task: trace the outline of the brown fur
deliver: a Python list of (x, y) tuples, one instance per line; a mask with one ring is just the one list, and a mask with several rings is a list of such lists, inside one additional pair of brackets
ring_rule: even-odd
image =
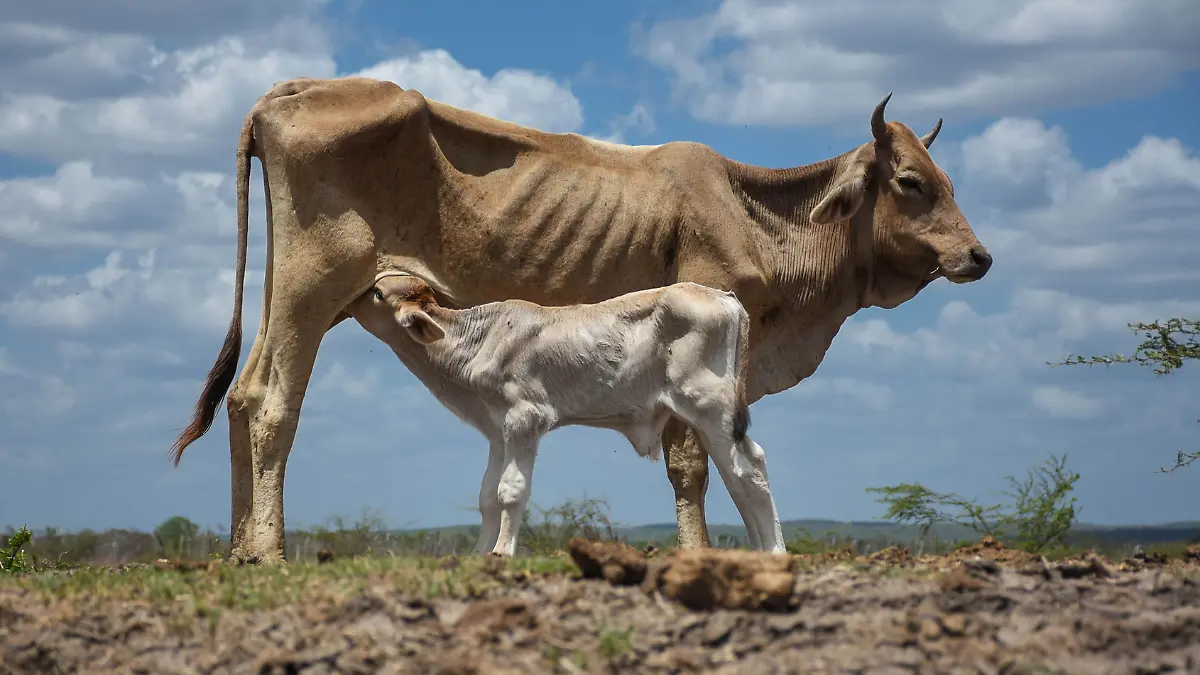
[[(208, 429), (236, 368), (240, 348), (250, 154), (262, 160), (268, 212), (268, 259), (262, 324), (242, 376), (229, 393), (231, 456), (233, 460), (235, 545), (277, 557), (282, 535), (282, 472), (320, 338), (381, 269), (401, 270), (428, 280), (441, 304), (454, 308), (513, 298), (549, 306), (595, 302), (631, 291), (687, 280), (736, 292), (749, 316), (746, 403), (793, 386), (814, 372), (842, 322), (863, 306), (897, 307), (941, 275), (960, 282), (982, 278), (991, 262), (953, 200), (953, 185), (925, 150), (938, 128), (921, 140), (904, 124), (883, 121), (882, 103), (871, 118), (874, 139), (833, 159), (789, 169), (765, 169), (735, 162), (698, 143), (678, 142), (646, 149), (596, 142), (577, 135), (541, 132), (433, 101), (392, 83), (351, 77), (326, 80), (304, 78), (277, 84), (252, 107), (237, 146), (238, 246), (234, 317), (190, 423), (171, 449), (174, 460)], [(676, 488), (682, 540), (685, 510), (701, 509), (708, 468), (683, 432), (668, 430), (668, 472)], [(905, 188), (897, 178), (919, 180), (920, 192)], [(239, 544), (245, 526), (261, 532)]]

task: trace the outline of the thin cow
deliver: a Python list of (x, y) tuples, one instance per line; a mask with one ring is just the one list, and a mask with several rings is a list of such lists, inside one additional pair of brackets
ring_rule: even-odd
[(345, 310), (365, 329), (388, 346), (446, 408), (486, 437), (491, 448), (478, 499), (483, 524), (474, 552), (515, 555), (523, 513), (531, 494), (535, 459), (541, 437), (557, 428), (577, 424), (620, 431), (640, 455), (656, 461), (661, 457), (661, 434), (668, 420), (676, 418), (697, 432), (742, 517), (752, 548), (785, 553), (780, 523), (767, 476), (765, 453), (747, 434), (749, 415), (744, 386), (748, 317), (735, 294), (684, 281), (661, 289), (636, 291), (594, 304), (550, 308), (519, 300), (489, 303), (462, 310), (440, 307), (428, 283), (404, 273), (383, 272), (374, 286)]
[[(245, 119), (237, 149), (237, 252), (233, 314), (224, 344), (204, 384), (192, 418), (170, 450), (174, 461), (211, 427), (217, 407), (228, 390), (231, 469), (231, 557), (241, 561), (284, 562), (283, 476), (322, 336), (345, 308), (384, 270), (403, 271), (428, 281), (441, 306), (463, 308), (514, 297), (547, 306), (594, 303), (630, 292), (687, 281), (736, 293), (750, 317), (747, 402), (787, 389), (814, 373), (844, 321), (863, 307), (895, 308), (941, 277), (960, 284), (983, 278), (993, 262), (954, 201), (954, 186), (927, 151), (942, 125), (920, 138), (905, 124), (884, 121), (885, 97), (870, 116), (871, 140), (829, 160), (786, 169), (761, 168), (730, 160), (703, 144), (688, 141), (636, 147), (535, 130), (441, 103), (390, 82), (350, 77), (281, 81), (256, 102)], [(675, 491), (680, 547), (708, 545), (703, 506), (709, 468), (694, 432), (672, 420), (662, 435), (666, 469)], [(248, 228), (250, 157), (261, 160), (268, 208), (266, 277), (262, 318), (245, 366), (233, 387), (242, 340), (242, 307)]]

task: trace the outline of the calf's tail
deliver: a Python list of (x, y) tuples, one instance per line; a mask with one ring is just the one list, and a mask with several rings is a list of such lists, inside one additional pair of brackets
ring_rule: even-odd
[(746, 437), (751, 421), (746, 391), (748, 364), (748, 346), (749, 318), (747, 312), (731, 292), (732, 301), (736, 307), (737, 324), (735, 350), (735, 405), (732, 434), (734, 442), (740, 445)]

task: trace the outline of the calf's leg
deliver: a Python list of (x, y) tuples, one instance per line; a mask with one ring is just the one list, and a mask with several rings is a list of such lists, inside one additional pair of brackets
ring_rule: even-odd
[[(689, 402), (676, 402), (681, 419), (696, 429), (701, 446), (702, 460), (706, 465), (709, 457), (715, 451), (727, 451), (724, 444), (720, 439), (730, 437), (725, 427), (731, 428), (731, 424), (723, 425), (719, 418), (719, 411), (708, 413)], [(721, 474), (723, 482), (742, 519), (747, 532), (747, 538), (751, 548), (758, 550), (762, 548), (762, 538), (758, 522), (753, 513), (752, 507), (740, 481), (730, 481), (725, 479), (725, 475)], [(712, 420), (705, 420), (706, 416), (711, 414), (717, 417)]]
[(516, 555), (519, 532), (525, 510), (531, 494), (532, 478), (538, 445), (537, 437), (508, 438), (504, 445), (504, 461), (497, 491), (497, 497), (500, 509), (500, 527), (493, 553), (509, 556)]
[(505, 467), (505, 451), (503, 442), (490, 442), (488, 462), (479, 493), (479, 508), (481, 515), (481, 530), (476, 544), (473, 550), (474, 554), (485, 554), (494, 549), (500, 533), (501, 521), (501, 506), (498, 495), (502, 472)]
[(764, 451), (747, 435), (741, 443), (735, 443), (730, 435), (707, 431), (702, 434), (711, 453), (714, 464), (731, 494), (739, 493), (746, 508), (743, 515), (748, 531), (752, 526), (757, 534), (756, 549), (780, 553), (786, 552), (777, 509), (770, 490)]

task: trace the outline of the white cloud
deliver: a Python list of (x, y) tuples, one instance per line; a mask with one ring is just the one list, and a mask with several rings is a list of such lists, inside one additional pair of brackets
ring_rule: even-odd
[(1200, 254), (1200, 237), (1195, 236), (1200, 203), (1200, 159), (1177, 139), (1146, 136), (1125, 154), (1096, 169), (1085, 170), (1071, 154), (1062, 128), (1047, 128), (1040, 121), (1004, 119), (991, 124), (984, 133), (961, 143), (964, 174), (959, 201), (982, 204), (982, 217), (971, 216), (978, 233), (990, 245), (997, 260), (995, 271), (1022, 275), (1024, 283), (1052, 283), (1076, 292), (1096, 292), (1099, 283), (1107, 293), (1124, 292), (1127, 298), (1131, 288), (1158, 294), (1180, 292), (1179, 282), (1200, 282), (1200, 270), (1193, 262)]
[[(120, 328), (139, 318), (159, 327), (185, 331), (198, 329), (211, 334), (223, 334), (231, 314), (233, 270), (182, 266), (164, 268), (156, 264), (156, 249), (151, 249), (134, 257), (132, 264), (126, 264), (123, 251), (111, 251), (102, 264), (79, 275), (44, 275), (35, 277), (29, 286), (0, 305), (0, 316), (15, 326), (65, 332), (83, 335), (99, 328)], [(248, 267), (245, 294), (252, 298), (256, 290), (261, 288), (262, 271)], [(257, 322), (258, 307), (250, 301), (243, 321), (252, 331)]]
[[(86, 158), (106, 165), (133, 156), (145, 161), (155, 158), (177, 162), (198, 162), (201, 168), (225, 168), (240, 123), (254, 101), (275, 82), (300, 75), (318, 77), (335, 75), (335, 65), (329, 54), (318, 51), (295, 52), (254, 45), (242, 38), (226, 37), (214, 43), (170, 52), (147, 50), (135, 71), (147, 84), (135, 93), (70, 101), (41, 92), (7, 94), (0, 98), (0, 150), (54, 163)], [(224, 147), (213, 139), (229, 139)]]
[(53, 175), (0, 181), (0, 237), (27, 244), (51, 246), (65, 244), (100, 246), (113, 246), (119, 241), (128, 242), (131, 226), (153, 227), (158, 224), (129, 218), (131, 205), (148, 197), (146, 185), (136, 179), (97, 176), (89, 160), (67, 162), (60, 166)]
[(594, 136), (599, 140), (614, 143), (627, 143), (626, 136), (630, 131), (640, 135), (652, 133), (657, 129), (653, 113), (647, 105), (639, 102), (628, 113), (615, 117), (609, 125), (609, 134)]
[(953, 373), (969, 372), (976, 378), (985, 376), (999, 380), (1018, 378), (1031, 372), (1045, 370), (1047, 361), (1059, 361), (1067, 355), (1127, 342), (1131, 336), (1126, 324), (1174, 316), (1200, 315), (1200, 301), (1181, 301), (1107, 302), (1075, 296), (1061, 291), (1041, 289), (1018, 289), (1012, 293), (1008, 307), (993, 314), (978, 314), (967, 301), (953, 300), (942, 307), (935, 324), (905, 332), (894, 331), (884, 318), (851, 318), (839, 334), (838, 343), (852, 348), (847, 357), (872, 366), (911, 367), (913, 358)]
[(1097, 417), (1103, 408), (1103, 402), (1079, 393), (1052, 386), (1042, 386), (1034, 389), (1031, 394), (1032, 402), (1036, 407), (1054, 418), (1075, 419), (1085, 419)]
[(464, 67), (445, 50), (435, 49), (420, 52), (414, 55), (381, 62), (361, 71), (357, 75), (392, 81), (407, 89), (416, 89), (426, 97), (516, 123), (551, 132), (576, 132), (583, 123), (582, 105), (569, 89), (549, 76), (522, 69), (501, 69), (490, 77), (475, 69)]
[(874, 382), (843, 377), (827, 378), (815, 376), (799, 384), (795, 396), (807, 399), (827, 399), (831, 397), (843, 397), (872, 411), (879, 412), (887, 411), (892, 406), (892, 390), (890, 386)]
[(316, 393), (331, 392), (353, 398), (368, 398), (379, 392), (381, 384), (380, 373), (374, 369), (369, 369), (362, 373), (356, 375), (348, 371), (341, 361), (334, 361), (323, 373), (315, 377), (311, 390)]
[[(177, 2), (165, 5), (154, 0), (112, 0), (99, 4), (84, 0), (44, 0), (34, 3), (14, 3), (4, 8), (4, 22), (33, 28), (43, 33), (58, 34), (83, 34), (152, 36), (167, 43), (189, 45), (208, 42), (225, 35), (273, 33), (278, 30), (281, 21), (312, 16), (315, 11), (327, 4), (328, 0), (263, 0), (253, 3), (246, 3), (239, 0), (207, 0), (203, 2)], [(15, 53), (39, 54), (48, 51), (46, 43), (57, 44), (47, 39), (40, 41), (28, 39), (8, 46)], [(299, 30), (292, 24), (292, 33)], [(277, 42), (281, 36), (272, 36)]]
[(76, 390), (57, 375), (51, 375), (43, 378), (32, 385), (10, 388), (8, 394), (3, 402), (3, 412), (11, 418), (22, 418), (43, 421), (52, 420), (68, 413), (76, 406)]
[(892, 117), (1020, 114), (1057, 105), (1078, 105), (1148, 92), (1170, 83), (1185, 70), (1200, 66), (1200, 6), (1189, 0), (1018, 0), (1002, 3), (983, 3), (972, 0), (913, 1), (882, 4), (873, 0), (846, 0), (835, 3), (784, 3), (777, 0), (725, 0), (710, 14), (655, 23), (637, 41), (637, 52), (672, 75), (674, 93), (699, 119), (732, 124), (814, 124), (853, 120), (865, 130), (870, 109), (888, 90), (897, 93), (889, 107)]

